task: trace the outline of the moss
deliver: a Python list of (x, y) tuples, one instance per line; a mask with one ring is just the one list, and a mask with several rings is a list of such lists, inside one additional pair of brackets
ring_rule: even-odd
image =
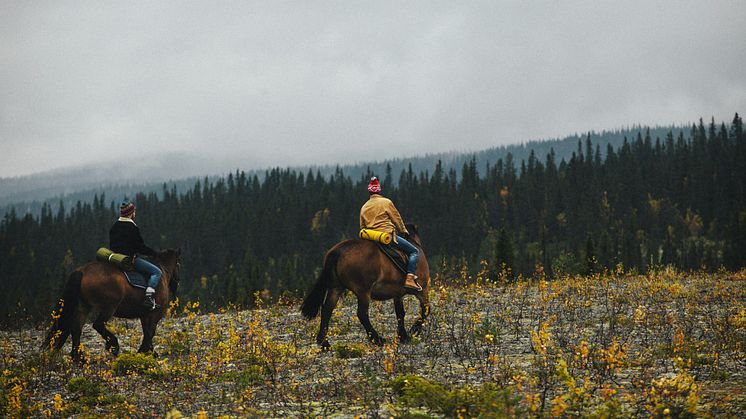
[(336, 356), (341, 359), (359, 358), (363, 356), (365, 352), (365, 347), (359, 344), (340, 343), (333, 345), (333, 350)]
[(109, 390), (100, 381), (87, 377), (75, 377), (70, 379), (66, 387), (71, 399), (62, 413), (66, 416), (87, 412), (91, 408), (97, 406), (106, 406), (119, 404), (126, 400), (123, 396), (116, 394), (109, 394)]
[(78, 397), (96, 397), (103, 393), (102, 384), (87, 377), (72, 377), (69, 381), (66, 387), (67, 391)]
[(248, 387), (260, 384), (264, 382), (264, 368), (258, 365), (250, 365), (238, 371), (230, 371), (217, 375), (215, 381), (220, 382), (232, 382), (240, 389), (244, 389)]
[(486, 383), (480, 386), (448, 387), (428, 380), (414, 374), (408, 374), (395, 378), (388, 383), (390, 387), (398, 397), (398, 403), (408, 408), (415, 407), (424, 407), (433, 412), (449, 417), (510, 417), (519, 416), (525, 412), (519, 407), (520, 396), (516, 395), (511, 389), (500, 387), (492, 383)]
[(143, 374), (153, 370), (158, 372), (159, 366), (155, 359), (151, 355), (147, 355), (139, 353), (122, 353), (112, 364), (112, 370), (116, 375)]

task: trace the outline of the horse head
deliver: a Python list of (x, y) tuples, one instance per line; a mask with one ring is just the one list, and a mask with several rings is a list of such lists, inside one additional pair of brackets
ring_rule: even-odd
[(417, 246), (422, 249), (423, 247), (421, 242), (421, 238), (419, 234), (417, 225), (415, 224), (406, 224), (407, 231), (409, 232), (409, 240), (415, 244)]
[(158, 252), (155, 258), (166, 270), (169, 274), (169, 281), (168, 286), (171, 294), (175, 295), (178, 289), (180, 278), (179, 274), (180, 268), (180, 262), (181, 250), (177, 248), (178, 249), (168, 249)]

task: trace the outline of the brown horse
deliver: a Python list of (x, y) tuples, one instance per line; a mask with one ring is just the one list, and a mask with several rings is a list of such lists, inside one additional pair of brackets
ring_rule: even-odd
[(400, 342), (407, 342), (410, 338), (404, 325), (405, 315), (403, 297), (407, 294), (413, 294), (419, 300), (421, 310), (420, 317), (411, 328), (409, 333), (415, 335), (419, 333), (430, 311), (428, 296), (430, 285), (429, 267), (415, 225), (406, 225), (410, 235), (408, 240), (419, 248), (419, 259), (417, 267), (418, 282), (422, 287), (422, 292), (403, 288), (404, 275), (383, 253), (374, 242), (367, 240), (346, 240), (335, 245), (326, 254), (321, 274), (302, 304), (301, 311), (305, 318), (310, 320), (316, 317), (321, 309), (321, 322), (316, 341), (323, 349), (329, 349), (330, 345), (326, 337), (331, 316), (340, 296), (348, 289), (356, 295), (358, 302), (357, 315), (365, 330), (370, 341), (380, 346), (385, 341), (373, 327), (370, 322), (368, 313), (371, 300), (384, 300), (393, 299), (398, 323), (397, 329)]
[(70, 274), (62, 297), (58, 303), (50, 329), (42, 345), (43, 349), (61, 349), (68, 337), (72, 335), (72, 346), (71, 355), (75, 361), (80, 361), (80, 338), (83, 326), (90, 315), (94, 316), (93, 327), (104, 339), (106, 350), (116, 356), (120, 350), (117, 337), (106, 328), (106, 323), (112, 316), (124, 318), (139, 318), (143, 329), (143, 340), (137, 352), (153, 352), (152, 340), (154, 336), (157, 324), (164, 314), (169, 301), (169, 290), (175, 294), (179, 283), (180, 251), (170, 249), (158, 253), (152, 260), (162, 270), (162, 277), (156, 289), (155, 299), (160, 307), (152, 311), (141, 306), (144, 296), (144, 291), (129, 284), (122, 271), (109, 263), (99, 262), (92, 262), (78, 268)]

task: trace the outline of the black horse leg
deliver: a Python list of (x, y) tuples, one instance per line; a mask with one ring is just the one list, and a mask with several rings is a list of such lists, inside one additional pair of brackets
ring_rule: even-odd
[(370, 321), (368, 312), (369, 310), (370, 296), (358, 296), (358, 303), (357, 314), (361, 323), (365, 329), (368, 337), (371, 342), (381, 347), (384, 343), (384, 340), (373, 327)]
[(419, 292), (414, 294), (420, 303), (420, 317), (413, 325), (410, 330), (410, 334), (415, 336), (420, 333), (425, 322), (430, 313), (430, 306), (428, 296), (423, 292)]
[(142, 353), (153, 352), (153, 347), (152, 340), (154, 336), (155, 332), (156, 321), (153, 320), (151, 316), (145, 316), (140, 319), (142, 327), (143, 333), (143, 339), (141, 344), (138, 350), (138, 353)]
[(324, 350), (330, 349), (330, 344), (326, 338), (328, 328), (332, 313), (335, 308), (342, 293), (340, 289), (333, 288), (328, 290), (322, 309), (320, 327), (317, 335), (316, 342)]
[(80, 349), (80, 340), (82, 332), (82, 328), (85, 322), (87, 315), (79, 311), (76, 318), (73, 319), (73, 323), (71, 326), (70, 334), (72, 339), (72, 343), (71, 356), (76, 363), (81, 364), (84, 362)]
[(403, 298), (394, 298), (394, 307), (397, 319), (397, 330), (400, 342), (405, 343), (409, 342), (410, 338), (406, 330), (404, 323), (405, 315), (405, 311), (403, 302)]
[(105, 342), (105, 349), (110, 353), (115, 356), (117, 356), (119, 352), (119, 345), (117, 337), (110, 331), (106, 327), (106, 322), (111, 318), (111, 314), (102, 312), (97, 317), (94, 321), (93, 327), (103, 338)]

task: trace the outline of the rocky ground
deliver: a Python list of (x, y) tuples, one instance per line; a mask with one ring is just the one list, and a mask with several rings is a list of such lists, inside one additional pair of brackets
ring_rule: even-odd
[[(0, 415), (9, 416), (217, 417), (222, 416), (298, 417), (559, 416), (631, 416), (635, 417), (746, 416), (746, 281), (743, 273), (684, 274), (668, 270), (646, 275), (611, 274), (546, 281), (539, 278), (508, 284), (493, 284), (485, 278), (436, 278), (431, 293), (432, 313), (422, 334), (405, 344), (396, 341), (396, 323), (391, 302), (372, 304), (371, 321), (388, 340), (383, 348), (368, 344), (355, 314), (355, 299), (348, 293), (335, 312), (330, 329), (331, 351), (323, 352), (313, 344), (319, 320), (308, 322), (300, 317), (297, 301), (286, 301), (253, 310), (202, 314), (195, 302), (176, 304), (159, 326), (155, 341), (157, 358), (133, 354), (142, 339), (138, 321), (113, 320), (109, 326), (119, 337), (123, 352), (116, 359), (103, 351), (103, 340), (87, 325), (83, 338), (88, 362), (75, 366), (66, 354), (51, 354), (38, 350), (44, 330), (30, 329), (0, 332)], [(420, 313), (414, 297), (406, 298), (409, 325)]]

